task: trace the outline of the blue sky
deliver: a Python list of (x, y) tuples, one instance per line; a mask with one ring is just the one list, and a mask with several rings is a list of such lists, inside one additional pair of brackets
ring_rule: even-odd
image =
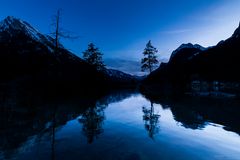
[(198, 43), (206, 47), (214, 45), (221, 40), (229, 37), (238, 25), (240, 20), (240, 0), (0, 0), (0, 20), (9, 15), (15, 16), (27, 21), (43, 33), (51, 33), (51, 21), (58, 8), (62, 8), (62, 28), (71, 31), (75, 35), (80, 37), (74, 41), (62, 39), (62, 43), (76, 54), (81, 56), (83, 51), (87, 48), (87, 44), (91, 42), (95, 43), (101, 50), (104, 54), (104, 58), (121, 58), (137, 60), (142, 57), (142, 52), (148, 40), (152, 40), (153, 45), (158, 48), (159, 52), (158, 56), (162, 59), (167, 59), (173, 50), (183, 43)]

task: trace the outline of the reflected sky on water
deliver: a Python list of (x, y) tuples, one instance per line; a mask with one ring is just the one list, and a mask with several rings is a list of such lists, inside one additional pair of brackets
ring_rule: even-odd
[[(212, 109), (207, 110), (197, 107), (187, 107), (196, 105), (194, 100), (182, 101), (175, 102), (169, 101), (161, 104), (155, 101), (147, 99), (139, 93), (127, 94), (118, 93), (106, 96), (98, 100), (84, 104), (88, 105), (83, 109), (72, 108), (72, 103), (67, 103), (65, 107), (59, 107), (44, 110), (40, 109), (36, 110), (22, 107), (18, 110), (8, 111), (9, 124), (2, 127), (0, 153), (1, 159), (101, 159), (138, 160), (153, 159), (153, 160), (166, 159), (239, 159), (240, 151), (240, 137), (238, 132), (232, 132), (239, 129), (232, 126), (226, 126), (223, 124), (229, 124), (225, 117), (228, 113), (221, 118), (215, 119), (214, 109), (218, 108), (218, 103), (213, 103), (205, 100), (201, 105), (212, 106)], [(18, 120), (10, 117), (19, 115)], [(237, 108), (235, 112), (240, 110)]]

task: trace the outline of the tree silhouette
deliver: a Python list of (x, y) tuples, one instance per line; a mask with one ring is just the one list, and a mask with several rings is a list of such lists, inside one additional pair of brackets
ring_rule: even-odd
[(150, 39), (146, 45), (146, 48), (145, 48), (143, 53), (144, 57), (141, 61), (142, 67), (141, 65), (141, 70), (144, 71), (149, 70), (150, 74), (152, 72), (154, 68), (158, 63), (157, 57), (156, 54), (158, 52), (156, 48), (152, 46)]
[(87, 140), (89, 144), (93, 143), (94, 139), (99, 137), (98, 136), (103, 132), (102, 126), (105, 118), (104, 114), (104, 110), (105, 106), (101, 105), (98, 103), (95, 104), (97, 105), (88, 108), (82, 115), (78, 120), (82, 125), (82, 130), (84, 134), (87, 138)]
[(54, 53), (57, 54), (58, 54), (60, 43), (59, 44), (60, 38), (71, 39), (77, 39), (78, 37), (79, 36), (74, 36), (68, 31), (66, 31), (60, 27), (61, 19), (61, 14), (62, 10), (60, 9), (58, 9), (56, 14), (53, 19), (53, 23), (52, 26), (54, 27), (54, 31), (50, 34), (54, 37), (54, 42), (55, 44), (54, 49)]
[(149, 137), (153, 139), (155, 134), (158, 132), (159, 128), (158, 126), (159, 120), (160, 115), (159, 115), (155, 113), (154, 112), (154, 107), (152, 102), (151, 101), (151, 106), (149, 110), (146, 106), (143, 106), (142, 110), (144, 115), (143, 114), (143, 119), (145, 123), (144, 126), (145, 124), (145, 129), (147, 130)]
[(87, 50), (83, 52), (83, 59), (88, 63), (94, 66), (97, 70), (101, 70), (105, 68), (105, 66), (102, 59), (103, 54), (101, 53), (97, 47), (94, 47), (96, 46), (92, 43), (91, 42), (88, 46), (88, 49)]

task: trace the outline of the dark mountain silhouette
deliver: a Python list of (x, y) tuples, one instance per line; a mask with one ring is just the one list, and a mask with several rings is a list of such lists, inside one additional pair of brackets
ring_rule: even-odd
[[(74, 87), (78, 86), (82, 88), (102, 88), (114, 86), (122, 82), (116, 75), (107, 75), (108, 71), (98, 71), (93, 67), (66, 49), (61, 45), (57, 52), (55, 52), (55, 40), (51, 37), (43, 34), (26, 22), (10, 16), (0, 22), (0, 64), (1, 82), (24, 81), (22, 82), (30, 81), (37, 82), (37, 84), (63, 86)], [(127, 77), (125, 73), (124, 84)], [(129, 74), (129, 78), (132, 78)]]
[(196, 55), (201, 51), (203, 51), (207, 49), (197, 44), (194, 44), (194, 45), (190, 43), (187, 44), (183, 44), (177, 48), (177, 49), (172, 52), (169, 62), (174, 63), (176, 62), (177, 63), (181, 61), (185, 61), (189, 58), (192, 58), (190, 57)]
[(177, 91), (182, 91), (191, 88), (193, 82), (199, 87), (205, 86), (206, 90), (211, 90), (211, 88), (215, 83), (221, 85), (220, 89), (231, 91), (238, 91), (239, 89), (240, 75), (238, 74), (238, 70), (240, 67), (239, 59), (240, 57), (240, 25), (231, 37), (224, 41), (219, 42), (216, 46), (205, 48), (198, 45), (187, 44), (181, 45), (178, 49), (174, 51), (168, 63), (162, 63), (159, 68), (147, 77), (144, 83), (148, 85), (153, 84), (165, 87), (165, 89), (173, 89), (173, 88)]

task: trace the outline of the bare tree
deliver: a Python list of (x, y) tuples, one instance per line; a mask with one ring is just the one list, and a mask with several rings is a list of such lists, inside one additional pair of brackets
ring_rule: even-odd
[(54, 49), (55, 54), (58, 54), (60, 43), (59, 44), (60, 38), (68, 39), (72, 39), (71, 40), (79, 38), (79, 36), (72, 36), (74, 35), (70, 32), (65, 30), (60, 27), (61, 23), (61, 15), (62, 11), (63, 10), (59, 9), (58, 8), (57, 13), (54, 17), (53, 23), (52, 26), (54, 27), (54, 31), (50, 34), (53, 35), (55, 44)]
[(56, 20), (56, 24), (55, 39), (55, 53), (57, 53), (59, 45), (59, 26), (60, 14), (60, 10), (57, 11)]

